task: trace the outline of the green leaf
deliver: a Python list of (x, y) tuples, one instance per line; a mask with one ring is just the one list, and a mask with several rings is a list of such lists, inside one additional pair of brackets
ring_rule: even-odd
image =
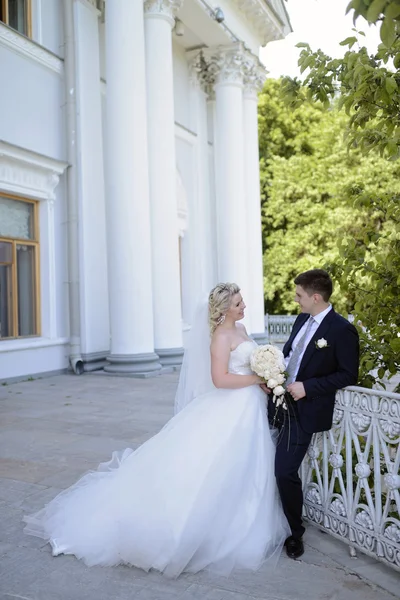
[(384, 376), (386, 371), (385, 370), (382, 366), (378, 371), (378, 375), (379, 379), (382, 379)]
[(397, 69), (400, 69), (400, 52), (398, 52), (395, 56), (393, 60), (394, 67)]
[(381, 25), (380, 33), (380, 37), (384, 45), (388, 48), (390, 48), (394, 42), (396, 38), (395, 22), (386, 18)]
[(350, 10), (355, 9), (356, 11), (361, 4), (362, 0), (353, 0), (347, 5), (345, 14), (347, 15), (350, 11)]
[(373, 0), (369, 7), (366, 15), (367, 19), (370, 23), (375, 23), (377, 20), (379, 16), (383, 11), (384, 8), (387, 3), (387, 0)]
[(357, 39), (355, 36), (351, 36), (340, 42), (340, 46), (349, 46), (349, 48), (353, 48), (352, 47), (356, 42), (357, 44)]
[(399, 15), (400, 17), (400, 6), (399, 4), (395, 2), (391, 2), (387, 7), (385, 10), (385, 17), (389, 19), (396, 19)]
[(393, 94), (397, 89), (398, 87), (395, 79), (393, 78), (395, 77), (387, 77), (385, 81), (385, 86), (386, 90), (389, 94)]

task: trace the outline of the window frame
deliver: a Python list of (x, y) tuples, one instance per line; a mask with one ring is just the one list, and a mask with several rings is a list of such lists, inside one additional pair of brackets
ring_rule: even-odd
[[(40, 255), (39, 226), (39, 202), (37, 201), (7, 193), (0, 192), (0, 198), (5, 198), (29, 204), (33, 207), (33, 223), (32, 227), (33, 233), (33, 239), (28, 240), (19, 238), (4, 237), (0, 235), (0, 242), (11, 243), (12, 246), (11, 287), (13, 299), (11, 303), (12, 315), (12, 336), (0, 337), (0, 342), (5, 341), (35, 338), (41, 336), (41, 306), (40, 301), (41, 297), (40, 290)], [(17, 263), (17, 245), (22, 245), (34, 247), (34, 278), (32, 294), (34, 305), (35, 333), (30, 335), (18, 335), (18, 286)]]
[(25, 25), (26, 33), (22, 33), (16, 29), (12, 28), (9, 24), (9, 0), (0, 0), (0, 4), (2, 9), (2, 13), (4, 18), (1, 22), (5, 24), (21, 35), (23, 35), (28, 38), (32, 38), (32, 0), (24, 0), (25, 2), (26, 13), (25, 20)]

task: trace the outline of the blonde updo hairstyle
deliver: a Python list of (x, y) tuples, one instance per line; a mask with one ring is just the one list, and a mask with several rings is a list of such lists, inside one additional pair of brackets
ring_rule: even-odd
[(209, 324), (211, 335), (213, 334), (219, 324), (223, 322), (225, 316), (231, 305), (233, 296), (241, 291), (238, 285), (234, 283), (218, 283), (211, 291), (209, 295)]

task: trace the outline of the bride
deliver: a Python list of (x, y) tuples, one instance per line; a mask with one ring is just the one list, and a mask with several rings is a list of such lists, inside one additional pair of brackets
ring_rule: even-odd
[(160, 432), (134, 451), (130, 449), (114, 454), (110, 462), (100, 464), (97, 471), (89, 472), (71, 487), (58, 495), (37, 514), (25, 518), (25, 532), (45, 539), (51, 544), (54, 554), (73, 554), (90, 566), (128, 564), (147, 570), (154, 569), (176, 578), (182, 571), (195, 572), (205, 569), (227, 576), (234, 568), (258, 569), (264, 562), (275, 563), (290, 531), (281, 507), (274, 476), (275, 449), (266, 414), (266, 396), (260, 388), (261, 379), (250, 370), (249, 361), (256, 344), (248, 337), (245, 327), (238, 322), (244, 317), (245, 306), (237, 284), (218, 284), (197, 310), (182, 367), (175, 403), (175, 415)]

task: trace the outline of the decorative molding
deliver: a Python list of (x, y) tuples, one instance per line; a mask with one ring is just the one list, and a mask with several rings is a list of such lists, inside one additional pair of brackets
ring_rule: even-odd
[(215, 85), (228, 84), (232, 84), (243, 85), (244, 81), (244, 67), (246, 59), (246, 52), (244, 44), (241, 42), (225, 46), (222, 46), (213, 54), (211, 59), (214, 64), (215, 74)]
[(267, 72), (265, 68), (260, 61), (258, 57), (247, 51), (244, 67), (244, 77), (245, 95), (247, 96), (256, 97), (257, 93), (261, 91), (266, 80)]
[(371, 472), (371, 468), (370, 467), (367, 463), (361, 462), (355, 466), (355, 472), (358, 478), (361, 479), (366, 479), (370, 476)]
[(192, 85), (200, 87), (205, 93), (211, 93), (215, 81), (217, 70), (215, 63), (212, 59), (212, 55), (208, 52), (208, 60), (206, 60), (206, 56), (203, 50), (193, 50), (187, 53), (187, 56), (189, 68), (189, 74)]
[(345, 506), (343, 502), (337, 498), (331, 503), (330, 507), (330, 511), (334, 513), (335, 515), (343, 517), (346, 517), (346, 511)]
[(244, 85), (246, 95), (256, 96), (257, 92), (261, 90), (266, 77), (266, 70), (258, 58), (241, 42), (219, 47), (215, 49), (210, 48), (208, 49), (194, 50), (187, 53), (187, 57), (189, 66), (190, 77), (192, 84), (200, 86), (202, 90), (209, 94), (213, 91), (213, 85), (226, 83)]
[[(283, 39), (287, 33), (292, 30), (283, 4), (280, 12), (267, 0), (233, 0), (233, 3), (249, 24), (256, 32), (261, 40), (261, 45), (264, 46), (270, 41)], [(209, 17), (214, 20), (215, 18), (215, 8), (209, 5), (208, 0), (197, 0)], [(237, 36), (227, 25), (224, 21), (218, 24), (229, 37), (233, 43), (239, 41)]]
[(332, 453), (329, 458), (329, 462), (334, 469), (340, 469), (343, 465), (343, 457), (339, 454)]
[(395, 474), (389, 473), (384, 476), (384, 482), (387, 489), (392, 490), (400, 489), (400, 476)]
[(34, 42), (8, 26), (0, 22), (0, 45), (13, 51), (24, 57), (32, 60), (36, 63), (40, 64), (48, 69), (53, 71), (59, 74), (63, 74), (64, 67), (64, 63), (62, 59), (43, 47)]
[(175, 18), (183, 4), (183, 0), (144, 0), (144, 17), (159, 17), (167, 19), (172, 27), (175, 23)]
[(268, 42), (278, 40), (284, 38), (285, 25), (278, 16), (264, 0), (234, 0), (234, 2), (241, 13), (245, 16), (247, 20), (257, 32), (261, 39), (261, 45), (265, 46)]
[(22, 196), (43, 200), (53, 200), (55, 196), (54, 192), (59, 182), (59, 178), (66, 168), (67, 164), (16, 146), (0, 140), (0, 190)]
[(28, 338), (21, 338), (13, 340), (5, 340), (0, 343), (0, 353), (5, 352), (16, 352), (34, 350), (42, 348), (46, 348), (60, 346), (66, 346), (70, 343), (68, 338), (59, 338), (51, 339), (40, 336), (42, 337)]

